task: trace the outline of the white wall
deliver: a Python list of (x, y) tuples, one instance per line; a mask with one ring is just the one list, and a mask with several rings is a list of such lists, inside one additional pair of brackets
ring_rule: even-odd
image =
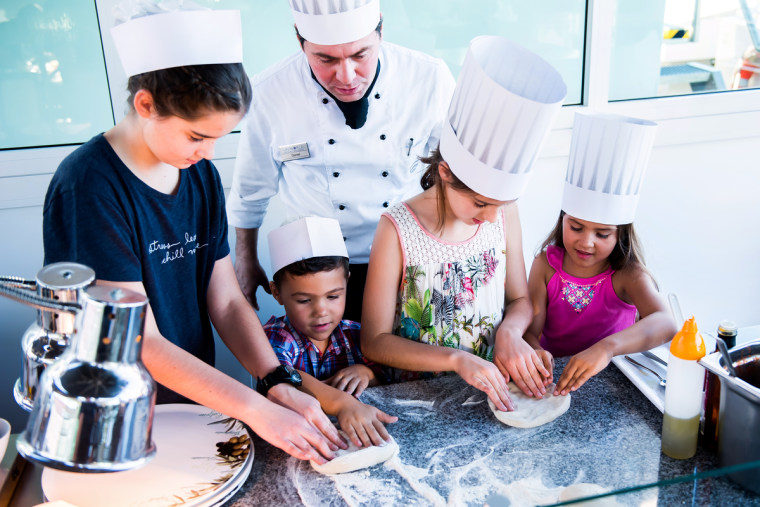
[[(760, 140), (760, 93), (743, 92), (727, 94), (725, 100), (717, 102), (691, 96), (685, 104), (676, 100), (611, 104), (609, 109), (658, 121), (660, 125), (635, 224), (643, 241), (648, 263), (664, 293), (677, 292), (686, 315), (694, 314), (701, 329), (713, 332), (721, 319), (731, 318), (740, 326), (760, 324), (760, 264), (758, 260), (760, 209), (756, 199), (760, 186), (760, 168), (757, 163)], [(50, 176), (62, 157), (74, 148), (54, 148), (0, 153), (0, 272), (32, 279), (42, 266), (41, 205)], [(555, 223), (558, 213), (574, 108), (564, 108), (537, 164), (530, 185), (520, 203), (524, 241), (524, 253), (529, 267), (534, 251)], [(0, 416), (9, 419), (17, 432), (25, 422), (25, 413), (14, 404), (12, 386), (20, 371), (20, 337), (35, 317), (35, 311), (0, 297)], [(215, 162), (228, 189), (238, 135), (234, 133), (220, 141)], [(218, 344), (218, 366), (245, 382), (250, 379), (222, 345)], [(260, 290), (262, 321), (281, 311), (275, 301)], [(275, 201), (262, 229), (262, 238), (281, 218)], [(231, 230), (230, 243), (234, 250), (234, 234)], [(268, 258), (263, 258), (263, 265), (268, 268)], [(259, 250), (266, 253), (263, 243)]]

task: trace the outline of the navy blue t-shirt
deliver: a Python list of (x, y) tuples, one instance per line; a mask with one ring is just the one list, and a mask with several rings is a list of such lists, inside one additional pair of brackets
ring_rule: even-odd
[(206, 302), (206, 293), (215, 262), (229, 254), (223, 187), (217, 170), (210, 161), (203, 160), (181, 172), (177, 195), (168, 195), (151, 188), (132, 173), (118, 157), (104, 136), (100, 133), (63, 160), (53, 177), (45, 198), (43, 217), (45, 264), (64, 261), (81, 263), (94, 269), (97, 279), (109, 281), (142, 282), (161, 334), (175, 344), (209, 364), (214, 364), (214, 340)]

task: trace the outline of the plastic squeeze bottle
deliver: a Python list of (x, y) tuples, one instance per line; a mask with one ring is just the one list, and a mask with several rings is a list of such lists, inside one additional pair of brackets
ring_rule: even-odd
[(662, 434), (662, 452), (675, 459), (688, 459), (695, 455), (696, 451), (703, 397), (703, 389), (705, 370), (697, 361), (706, 355), (704, 340), (698, 331), (694, 316), (684, 322), (682, 329), (675, 335), (671, 343), (668, 363)]

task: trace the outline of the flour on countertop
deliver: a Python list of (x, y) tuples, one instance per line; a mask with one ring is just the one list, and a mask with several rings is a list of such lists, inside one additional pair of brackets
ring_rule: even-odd
[(393, 403), (406, 407), (417, 407), (424, 408), (429, 410), (433, 410), (435, 401), (413, 400), (414, 399), (402, 400), (396, 399)]
[(404, 465), (397, 455), (385, 462), (384, 467), (393, 470), (406, 480), (413, 490), (436, 506), (445, 506), (448, 502), (433, 488), (424, 483), (421, 479), (428, 475), (428, 470), (415, 467), (408, 465)]
[(475, 405), (482, 403), (486, 399), (480, 395), (476, 394), (471, 396), (465, 400), (462, 404), (462, 406)]

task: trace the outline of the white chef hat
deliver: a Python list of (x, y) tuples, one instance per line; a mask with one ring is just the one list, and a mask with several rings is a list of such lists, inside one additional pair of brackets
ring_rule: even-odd
[(296, 26), (300, 35), (309, 42), (321, 45), (333, 45), (353, 42), (363, 38), (375, 30), (380, 21), (380, 11), (379, 0), (289, 0)]
[(339, 256), (349, 258), (339, 223), (336, 219), (322, 217), (310, 216), (293, 221), (271, 231), (268, 236), (271, 266), (273, 274), (289, 264), (314, 257), (331, 256)]
[(473, 191), (490, 198), (503, 201), (517, 199), (526, 187), (532, 167), (542, 144), (566, 95), (567, 88), (559, 73), (547, 62), (535, 54), (503, 37), (495, 36), (480, 36), (472, 40), (459, 76), (448, 114), (449, 121), (443, 128), (440, 144), (441, 155), (457, 177)]
[(110, 31), (127, 77), (151, 71), (181, 66), (211, 64), (242, 63), (242, 31), (239, 10), (216, 10), (202, 9), (189, 2), (181, 0), (126, 0), (113, 9), (117, 24)]
[(619, 225), (633, 222), (643, 179), (655, 136), (657, 124), (646, 120), (618, 115), (576, 112), (575, 116), (562, 204), (562, 209), (568, 214), (581, 219), (608, 225)]

